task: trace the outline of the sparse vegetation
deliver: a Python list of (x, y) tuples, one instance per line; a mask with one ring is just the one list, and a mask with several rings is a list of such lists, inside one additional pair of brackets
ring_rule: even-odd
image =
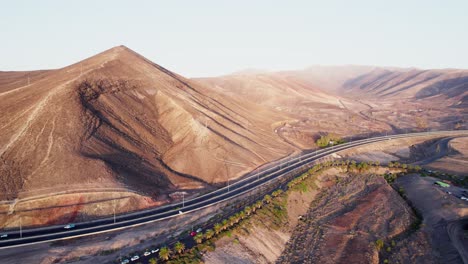
[(185, 244), (183, 244), (183, 243), (179, 241), (175, 243), (174, 247), (174, 251), (178, 253), (179, 254), (181, 254), (185, 249)]
[(197, 244), (201, 244), (203, 241), (203, 234), (199, 233), (194, 236), (194, 240), (195, 240)]
[(169, 248), (165, 246), (161, 248), (159, 252), (159, 258), (162, 260), (168, 260), (170, 256), (171, 253)]
[(206, 230), (205, 234), (205, 238), (208, 240), (212, 238), (215, 234), (215, 232), (211, 229), (207, 229), (209, 230)]
[(325, 135), (323, 135), (316, 141), (316, 145), (321, 148), (323, 148), (340, 144), (344, 143), (344, 140), (336, 134), (329, 133)]
[[(226, 219), (221, 220), (213, 225), (213, 229), (207, 229), (204, 234), (200, 232), (192, 238), (198, 245), (188, 250), (185, 250), (185, 245), (180, 241), (174, 244), (174, 253), (173, 255), (168, 247), (161, 247), (158, 258), (169, 263), (199, 263), (201, 260), (201, 252), (205, 251), (214, 250), (214, 241), (224, 236), (228, 237), (232, 237), (234, 228), (243, 223), (251, 223), (247, 220), (254, 215), (258, 216), (257, 221), (268, 221), (272, 228), (276, 229), (284, 226), (288, 222), (287, 209), (287, 196), (290, 191), (295, 191), (306, 192), (309, 188), (316, 189), (315, 180), (315, 176), (323, 170), (332, 167), (341, 167), (343, 171), (354, 172), (361, 172), (369, 171), (374, 166), (379, 166), (380, 162), (364, 162), (358, 163), (356, 161), (344, 160), (340, 161), (329, 161), (314, 165), (314, 166), (287, 183), (287, 190), (277, 189), (270, 194), (266, 194), (263, 198), (244, 207), (244, 209), (230, 216)], [(394, 241), (387, 247), (382, 239), (378, 239), (375, 243), (376, 248), (380, 251), (383, 249), (390, 250), (397, 244)], [(397, 178), (397, 173), (383, 174), (387, 182), (392, 182)], [(392, 168), (402, 168), (404, 164), (400, 164), (396, 162), (391, 163)], [(406, 166), (406, 170), (419, 170), (420, 168)], [(239, 243), (238, 238), (234, 238), (232, 243)]]
[(384, 246), (384, 241), (381, 239), (379, 239), (375, 241), (375, 246), (378, 251), (380, 251)]

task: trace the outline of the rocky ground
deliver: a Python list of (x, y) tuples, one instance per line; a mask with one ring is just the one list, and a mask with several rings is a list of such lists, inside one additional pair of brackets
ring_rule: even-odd
[(290, 240), (277, 263), (379, 263), (379, 252), (375, 244), (376, 240), (388, 240), (406, 231), (415, 219), (414, 215), (403, 199), (391, 188), (381, 176), (364, 174), (343, 178), (335, 185), (324, 191), (312, 204), (304, 219), (295, 229)]
[(284, 211), (288, 214), (281, 220), (279, 225), (272, 222), (273, 217), (268, 213), (264, 215), (254, 215), (248, 225), (234, 231), (232, 237), (224, 237), (216, 242), (216, 250), (212, 252), (208, 252), (204, 257), (205, 263), (265, 263), (273, 263), (280, 255), (291, 235), (294, 228), (298, 222), (298, 217), (306, 213), (308, 206), (318, 192), (315, 188), (309, 188), (304, 192), (298, 191), (290, 192), (285, 203)]
[[(248, 224), (234, 230), (231, 237), (225, 237), (217, 241), (215, 251), (207, 253), (204, 258), (206, 263), (310, 263), (325, 262), (334, 263), (345, 262), (351, 259), (357, 263), (378, 262), (379, 258), (379, 252), (374, 245), (375, 240), (394, 237), (406, 231), (415, 219), (411, 209), (407, 206), (405, 202), (386, 182), (383, 177), (373, 174), (351, 175), (339, 168), (331, 168), (322, 173), (315, 178), (308, 179), (305, 185), (289, 193), (284, 201), (272, 207), (275, 208), (285, 208), (286, 215), (281, 222), (281, 213), (272, 209), (269, 213), (262, 215), (254, 215)], [(378, 169), (378, 174), (386, 171)]]

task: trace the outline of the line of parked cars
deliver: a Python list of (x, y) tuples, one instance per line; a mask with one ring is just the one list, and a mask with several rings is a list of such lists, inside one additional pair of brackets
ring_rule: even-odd
[[(137, 260), (141, 258), (140, 257), (139, 255), (135, 255), (131, 257), (129, 261), (129, 259), (125, 259), (121, 261), (121, 264), (127, 264), (131, 261), (132, 262)], [(155, 253), (159, 252), (159, 249), (152, 249), (150, 250), (146, 250), (143, 254), (143, 256), (147, 257), (148, 256)]]
[[(140, 256), (136, 254), (129, 259), (125, 259), (120, 262), (122, 264), (127, 264), (129, 263), (137, 260), (140, 259)], [(159, 248), (157, 249), (146, 250), (142, 255), (146, 257), (152, 254), (159, 252)], [(196, 236), (197, 234), (202, 232), (204, 230), (201, 228), (199, 228), (194, 231), (193, 230), (189, 232), (189, 235), (192, 237)]]

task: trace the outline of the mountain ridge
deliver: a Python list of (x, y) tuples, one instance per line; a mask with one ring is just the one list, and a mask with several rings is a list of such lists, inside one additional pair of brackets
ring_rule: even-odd
[[(123, 46), (118, 46), (72, 65), (49, 72), (46, 79), (33, 82), (25, 88), (0, 94), (5, 100), (0, 109), (9, 113), (0, 119), (0, 124), (4, 132), (0, 139), (3, 146), (0, 155), (2, 162), (1, 171), (2, 188), (13, 197), (19, 192), (55, 185), (66, 189), (76, 183), (100, 182), (106, 186), (129, 186), (148, 193), (166, 193), (179, 188), (210, 188), (210, 185), (237, 178), (267, 161), (278, 158), (295, 149), (275, 137), (269, 128), (272, 123), (260, 121), (261, 117), (252, 118), (246, 113), (253, 109), (236, 108), (233, 112), (229, 102), (218, 102), (219, 98), (207, 96), (199, 85), (152, 62)], [(228, 152), (231, 162), (241, 164), (226, 171), (220, 169)], [(259, 121), (263, 130), (250, 129), (245, 126)], [(213, 162), (204, 164), (198, 160), (212, 156)], [(29, 149), (23, 146), (32, 140), (38, 143)], [(268, 149), (276, 145), (279, 149), (273, 153)], [(15, 124), (6, 119), (15, 119)], [(277, 117), (269, 116), (276, 122)]]

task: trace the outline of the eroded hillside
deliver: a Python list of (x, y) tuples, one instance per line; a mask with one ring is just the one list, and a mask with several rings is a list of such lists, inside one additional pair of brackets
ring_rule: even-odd
[(260, 72), (242, 73), (197, 80), (213, 90), (221, 91), (233, 97), (240, 95), (244, 98), (293, 116), (294, 120), (287, 121), (276, 130), (280, 136), (299, 147), (308, 148), (313, 147), (313, 141), (321, 133), (332, 132), (349, 137), (366, 137), (372, 134), (402, 133), (432, 129), (461, 129), (466, 128), (468, 112), (466, 106), (468, 95), (468, 72), (464, 70), (425, 70), (360, 66), (314, 66), (304, 70), (279, 72)]
[(179, 188), (200, 188), (234, 179), (264, 163), (284, 156), (294, 151), (293, 147), (274, 134), (272, 125), (289, 117), (279, 113), (273, 114), (254, 104), (239, 104), (215, 93), (206, 94), (200, 86), (151, 62), (122, 45), (76, 64), (62, 69), (31, 74), (46, 75), (39, 78), (30, 78), (30, 83), (17, 87), (25, 75), (7, 75), (18, 81), (2, 83), (0, 124), (2, 131), (0, 138), (0, 185), (5, 199), (16, 198), (20, 192), (25, 195), (72, 189), (88, 184), (101, 187), (126, 187), (147, 193), (162, 193)]
[[(265, 205), (244, 223), (228, 232), (228, 235), (215, 241), (215, 251), (204, 254), (204, 262), (209, 263), (377, 263), (383, 260), (375, 243), (377, 240), (388, 241), (406, 233), (416, 221), (413, 211), (380, 174), (393, 170), (386, 168), (372, 168), (369, 173), (353, 172), (343, 167), (322, 170), (317, 174), (311, 174), (302, 182), (294, 186)], [(426, 246), (425, 253), (431, 251)], [(409, 259), (406, 254), (402, 259)], [(428, 242), (421, 239), (417, 242)]]

